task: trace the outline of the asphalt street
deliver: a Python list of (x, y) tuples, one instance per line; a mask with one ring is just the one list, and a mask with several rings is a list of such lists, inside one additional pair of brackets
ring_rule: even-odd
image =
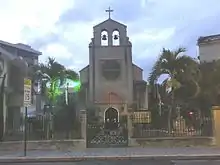
[[(195, 160), (187, 161), (177, 161), (173, 162), (166, 160), (167, 161), (157, 160), (112, 160), (110, 161), (104, 160), (102, 161), (87, 161), (73, 162), (69, 162), (61, 163), (63, 162), (51, 163), (4, 163), (4, 165), (21, 165), (25, 164), (26, 165), (208, 165), (220, 165), (220, 161), (214, 161), (210, 160), (204, 161)], [(0, 163), (0, 165), (3, 165), (3, 164)]]

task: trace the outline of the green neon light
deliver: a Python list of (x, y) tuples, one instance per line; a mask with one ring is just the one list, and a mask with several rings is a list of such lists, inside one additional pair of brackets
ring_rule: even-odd
[(52, 93), (53, 92), (56, 96), (61, 94), (65, 91), (60, 89), (62, 89), (67, 88), (67, 84), (68, 84), (68, 88), (73, 90), (73, 92), (79, 92), (81, 87), (81, 82), (79, 80), (75, 81), (70, 79), (66, 79), (64, 84), (62, 85), (60, 85), (60, 81), (59, 79), (57, 80), (52, 83), (53, 82), (48, 82), (46, 85), (46, 86), (48, 89), (49, 93)]

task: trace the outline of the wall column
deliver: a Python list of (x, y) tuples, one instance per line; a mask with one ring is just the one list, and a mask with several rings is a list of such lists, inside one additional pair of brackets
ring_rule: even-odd
[(213, 128), (213, 132), (214, 140), (213, 138), (214, 142), (213, 140), (214, 145), (219, 146), (220, 146), (220, 106), (213, 106), (212, 109), (212, 116)]
[(87, 119), (86, 110), (80, 110), (80, 114), (81, 128), (81, 137), (83, 141), (82, 144), (82, 148), (86, 148), (86, 141), (87, 137), (86, 139), (87, 135)]
[(127, 116), (127, 122), (128, 136), (128, 146), (137, 146), (137, 144), (136, 139), (132, 138), (133, 134), (133, 127), (132, 123), (131, 114), (128, 109), (128, 104), (126, 103), (124, 107), (125, 107), (125, 112)]

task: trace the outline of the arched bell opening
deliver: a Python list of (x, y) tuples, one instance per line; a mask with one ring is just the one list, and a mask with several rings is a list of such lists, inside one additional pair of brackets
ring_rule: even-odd
[(101, 46), (108, 46), (108, 32), (105, 30), (104, 29), (101, 33)]
[(112, 34), (112, 42), (113, 46), (119, 46), (120, 44), (120, 35), (118, 30), (114, 30)]

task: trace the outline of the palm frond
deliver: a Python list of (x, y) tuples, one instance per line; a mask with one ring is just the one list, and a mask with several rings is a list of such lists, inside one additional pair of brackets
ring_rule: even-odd
[(67, 78), (73, 80), (79, 80), (79, 77), (78, 72), (77, 74), (74, 70), (68, 69), (65, 71), (66, 77)]
[(156, 82), (158, 78), (161, 74), (161, 68), (160, 70), (161, 66), (160, 68), (161, 64), (160, 60), (156, 61), (156, 62), (153, 67), (152, 70), (152, 71), (149, 76), (148, 80), (150, 85), (151, 85), (155, 84), (155, 80)]

